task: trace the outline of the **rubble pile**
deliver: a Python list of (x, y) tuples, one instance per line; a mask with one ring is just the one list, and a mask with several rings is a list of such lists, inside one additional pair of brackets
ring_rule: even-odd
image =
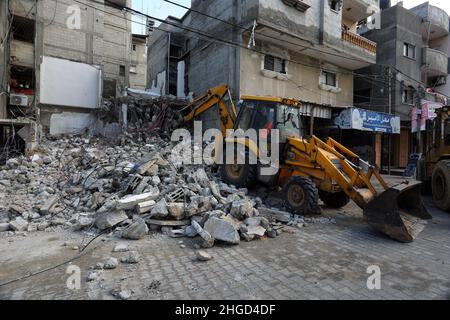
[[(41, 152), (29, 157), (22, 156), (10, 159), (0, 170), (0, 232), (13, 233), (23, 233), (37, 231), (49, 231), (57, 229), (88, 230), (93, 233), (112, 233), (125, 239), (136, 240), (142, 239), (151, 231), (159, 231), (172, 237), (198, 237), (201, 247), (208, 248), (219, 242), (238, 245), (241, 241), (251, 241), (265, 236), (274, 238), (282, 232), (283, 224), (292, 220), (289, 213), (263, 207), (261, 199), (249, 196), (247, 189), (238, 189), (222, 182), (204, 165), (184, 165), (182, 156), (173, 151), (174, 145), (158, 136), (151, 136), (144, 139), (125, 134), (114, 145), (101, 138), (75, 137), (43, 140)], [(116, 261), (107, 261), (106, 266), (114, 267)], [(208, 259), (207, 255), (200, 253), (201, 259)]]
[(182, 111), (189, 103), (185, 100), (180, 100), (175, 97), (170, 96), (158, 97), (144, 96), (129, 93), (129, 95), (115, 99), (105, 100), (102, 108), (97, 111), (97, 118), (105, 123), (118, 123), (123, 122), (122, 106), (126, 105), (127, 115), (127, 126), (130, 132), (139, 132), (145, 135), (149, 132), (154, 133), (168, 137), (173, 130), (179, 128), (183, 123)]

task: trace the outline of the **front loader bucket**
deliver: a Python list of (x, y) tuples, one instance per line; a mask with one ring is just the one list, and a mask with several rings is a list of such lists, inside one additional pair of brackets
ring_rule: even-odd
[(401, 242), (412, 242), (424, 228), (427, 222), (425, 220), (433, 219), (425, 207), (421, 198), (421, 182), (411, 182), (409, 183), (403, 183), (387, 190), (377, 197), (370, 201), (364, 209), (364, 216), (367, 222), (373, 227), (384, 233), (390, 237)]

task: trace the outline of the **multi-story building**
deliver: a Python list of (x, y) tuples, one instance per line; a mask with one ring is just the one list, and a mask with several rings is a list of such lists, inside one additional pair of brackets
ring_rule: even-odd
[(447, 81), (449, 76), (449, 57), (450, 53), (449, 20), (448, 14), (443, 10), (438, 7), (430, 5), (428, 1), (410, 10), (421, 19), (422, 35), (424, 45), (422, 49), (422, 76), (421, 80), (425, 83), (428, 88), (435, 92), (448, 96), (450, 95), (450, 81)]
[(92, 111), (100, 106), (102, 97), (116, 96), (129, 86), (129, 73), (131, 62), (131, 15), (121, 9), (131, 5), (131, 0), (92, 1), (88, 0), (48, 0), (44, 1), (28, 0), (3, 0), (0, 5), (0, 36), (2, 40), (1, 58), (5, 61), (0, 68), (2, 76), (0, 111), (1, 118), (14, 119), (33, 119), (47, 131), (54, 133), (76, 133), (93, 124), (94, 120)]
[(427, 89), (431, 88), (444, 94), (447, 90), (446, 81), (448, 74), (448, 52), (449, 18), (446, 11), (431, 5), (427, 2), (408, 11), (401, 2), (394, 6), (385, 8), (381, 13), (381, 28), (366, 31), (362, 35), (377, 43), (377, 64), (357, 71), (365, 76), (355, 77), (355, 105), (364, 108), (381, 112), (393, 113), (401, 118), (401, 134), (397, 136), (384, 136), (382, 141), (383, 149), (381, 163), (386, 168), (389, 163), (392, 167), (405, 168), (411, 153), (420, 151), (418, 140), (412, 129), (416, 124), (413, 120), (413, 110), (419, 109), (425, 99), (435, 99), (440, 95), (430, 95)]
[[(331, 118), (331, 107), (353, 106), (353, 71), (374, 64), (376, 60), (376, 43), (356, 34), (358, 22), (373, 14), (371, 8), (378, 6), (378, 0), (286, 0), (206, 1), (192, 0), (191, 9), (181, 20), (169, 17), (152, 36), (149, 42), (149, 82), (164, 91), (174, 94), (193, 92), (198, 95), (213, 86), (225, 83), (229, 84), (236, 99), (241, 95), (267, 95), (297, 98), (304, 101), (305, 115), (312, 113), (319, 118)], [(213, 111), (204, 118), (204, 127), (217, 126), (217, 116)]]

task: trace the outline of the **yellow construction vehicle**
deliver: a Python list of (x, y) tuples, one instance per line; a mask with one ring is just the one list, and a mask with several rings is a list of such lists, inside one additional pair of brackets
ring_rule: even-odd
[[(345, 206), (351, 199), (363, 210), (366, 221), (372, 226), (389, 236), (402, 242), (412, 242), (424, 228), (426, 219), (431, 219), (420, 198), (420, 183), (405, 183), (391, 187), (384, 181), (377, 168), (364, 161), (350, 150), (333, 139), (329, 139), (325, 142), (316, 137), (303, 138), (301, 132), (302, 123), (301, 104), (298, 100), (269, 97), (244, 96), (239, 103), (239, 113), (237, 113), (228, 86), (224, 85), (212, 89), (185, 108), (184, 118), (187, 123), (217, 105), (226, 149), (240, 144), (244, 150), (245, 164), (239, 164), (236, 151), (232, 162), (226, 161), (220, 165), (220, 173), (225, 182), (241, 187), (249, 187), (257, 183), (263, 183), (269, 186), (282, 187), (285, 203), (291, 212), (305, 215), (320, 213), (319, 198), (328, 206), (338, 208)], [(229, 134), (229, 129), (279, 130), (280, 142), (280, 162), (275, 174), (267, 175), (260, 174), (265, 165), (258, 161), (255, 165), (247, 161), (252, 155), (259, 159), (262, 151), (258, 142), (248, 138), (237, 137)], [(378, 193), (371, 179), (377, 180), (384, 192)], [(224, 157), (217, 152), (216, 157)]]
[(424, 144), (425, 150), (422, 159), (419, 160), (418, 165), (417, 179), (431, 185), (431, 189), (435, 204), (444, 211), (450, 211), (450, 107), (447, 106), (437, 110), (437, 117), (428, 123), (427, 129), (426, 140)]

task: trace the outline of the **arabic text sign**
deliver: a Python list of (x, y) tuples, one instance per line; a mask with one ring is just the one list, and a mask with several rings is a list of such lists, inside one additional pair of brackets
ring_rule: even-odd
[(367, 131), (400, 134), (400, 118), (393, 115), (367, 110), (356, 108), (350, 108), (343, 111), (339, 117), (335, 119), (336, 125), (343, 129), (350, 129)]

